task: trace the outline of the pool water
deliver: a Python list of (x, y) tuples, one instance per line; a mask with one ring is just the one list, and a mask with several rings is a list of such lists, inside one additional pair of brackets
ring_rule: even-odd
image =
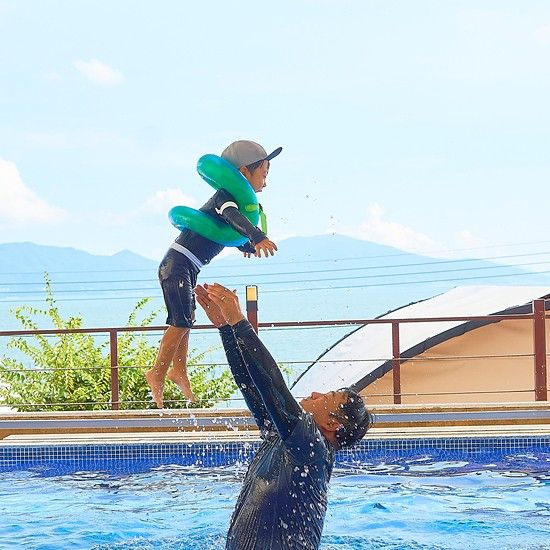
[[(339, 461), (330, 485), (329, 502), (321, 546), (323, 550), (383, 549), (387, 550), (492, 549), (550, 549), (550, 451), (519, 451), (511, 454), (454, 452), (420, 449), (392, 456), (375, 454), (359, 462), (354, 459)], [(22, 469), (6, 469), (0, 475), (0, 548), (34, 549), (205, 550), (223, 549), (227, 527), (247, 466), (241, 463), (212, 467), (152, 461), (107, 460), (84, 468), (79, 462), (37, 463)]]

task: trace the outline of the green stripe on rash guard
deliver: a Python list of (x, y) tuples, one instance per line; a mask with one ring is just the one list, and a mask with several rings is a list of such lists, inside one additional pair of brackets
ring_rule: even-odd
[(263, 210), (264, 209), (260, 209), (260, 226), (263, 233), (267, 235), (267, 218)]

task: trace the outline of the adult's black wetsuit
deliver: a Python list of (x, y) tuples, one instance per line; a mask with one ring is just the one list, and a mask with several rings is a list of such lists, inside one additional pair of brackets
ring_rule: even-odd
[(327, 504), (327, 489), (335, 458), (334, 448), (318, 429), (311, 415), (303, 410), (288, 390), (278, 366), (247, 321), (243, 320), (232, 327), (227, 325), (220, 329), (223, 344), (232, 373), (261, 432), (263, 442), (249, 467), (232, 517), (225, 550), (314, 550), (319, 546)]

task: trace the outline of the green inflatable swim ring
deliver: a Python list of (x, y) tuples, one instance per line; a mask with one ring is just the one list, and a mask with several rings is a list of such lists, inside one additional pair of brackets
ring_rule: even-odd
[[(217, 155), (209, 154), (203, 156), (198, 160), (197, 171), (204, 180), (216, 190), (223, 189), (229, 192), (233, 197), (238, 206), (239, 210), (255, 227), (258, 223), (260, 215), (258, 202), (256, 194), (247, 179), (230, 163)], [(242, 235), (225, 223), (206, 213), (189, 207), (181, 206), (176, 206), (169, 211), (169, 218), (172, 224), (180, 230), (189, 229), (210, 240), (226, 246), (239, 246), (247, 242), (248, 238)]]

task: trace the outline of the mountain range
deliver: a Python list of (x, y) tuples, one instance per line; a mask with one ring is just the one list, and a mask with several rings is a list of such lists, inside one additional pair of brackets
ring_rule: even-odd
[[(530, 285), (549, 285), (550, 277), (548, 273), (536, 273), (486, 260), (468, 258), (448, 260), (404, 252), (395, 248), (344, 236), (328, 234), (310, 237), (293, 237), (278, 243), (279, 249), (274, 257), (245, 259), (240, 255), (232, 255), (215, 260), (200, 273), (199, 281), (212, 282), (216, 281), (241, 291), (247, 285), (257, 285), (259, 290), (259, 319), (265, 321), (364, 318), (376, 317), (387, 311), (445, 291), (455, 286), (467, 284)], [(147, 296), (154, 298), (150, 307), (162, 307), (162, 298), (157, 279), (158, 262), (126, 250), (110, 256), (96, 255), (72, 248), (46, 246), (29, 243), (0, 244), (0, 324), (13, 328), (8, 309), (27, 303), (39, 307), (44, 298), (44, 272), (48, 272), (59, 307), (66, 313), (83, 315), (86, 326), (124, 325), (128, 314), (138, 299)], [(159, 325), (164, 322), (160, 314)]]

